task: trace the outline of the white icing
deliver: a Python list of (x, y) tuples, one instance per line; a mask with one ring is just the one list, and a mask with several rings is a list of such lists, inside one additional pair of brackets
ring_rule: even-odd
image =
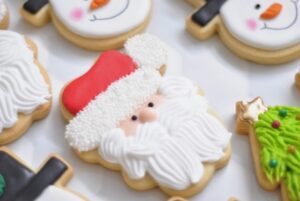
[(79, 151), (89, 151), (96, 148), (99, 145), (100, 135), (117, 126), (120, 121), (126, 119), (131, 114), (151, 96), (155, 93), (160, 83), (161, 77), (157, 71), (152, 69), (137, 69), (136, 71), (128, 76), (124, 77), (110, 85), (106, 91), (100, 94), (83, 109), (69, 124), (66, 129), (66, 138), (71, 146)]
[(35, 201), (84, 201), (84, 199), (73, 193), (68, 191), (61, 188), (59, 188), (55, 186), (48, 186), (43, 192)]
[[(81, 150), (86, 149), (86, 143), (81, 144), (77, 142), (81, 140), (86, 141), (86, 138), (94, 138), (93, 148), (98, 147), (99, 154), (107, 161), (111, 163), (120, 164), (131, 179), (142, 179), (147, 173), (161, 186), (177, 190), (183, 190), (200, 181), (203, 175), (203, 164), (206, 162), (215, 162), (221, 159), (224, 155), (224, 150), (228, 146), (231, 135), (216, 118), (208, 113), (207, 101), (203, 97), (199, 96), (192, 82), (182, 77), (165, 77), (156, 88), (157, 90), (150, 92), (153, 94), (158, 93), (164, 95), (165, 99), (162, 104), (156, 110), (158, 116), (158, 120), (153, 122), (139, 125), (134, 136), (127, 137), (122, 129), (116, 127), (112, 127), (104, 132), (98, 129), (98, 125), (103, 123), (102, 109), (96, 108), (87, 112), (79, 114), (68, 126), (67, 133), (69, 141), (74, 148)], [(122, 105), (107, 102), (105, 107), (118, 108), (122, 108)], [(74, 147), (70, 138), (76, 139), (78, 147)], [(131, 101), (131, 98), (125, 94), (127, 101)], [(143, 91), (139, 91), (135, 93), (143, 93)], [(94, 132), (92, 137), (90, 132)]]
[(155, 36), (148, 34), (142, 34), (131, 38), (126, 42), (125, 47), (126, 53), (131, 56), (138, 65), (143, 67), (152, 68), (158, 69), (167, 63), (168, 57), (167, 47), (160, 39)]
[(7, 8), (3, 0), (0, 0), (0, 22), (3, 20), (7, 13)]
[(5, 128), (10, 128), (18, 121), (18, 113), (30, 114), (41, 105), (46, 103), (50, 97), (49, 88), (41, 74), (38, 67), (34, 62), (34, 54), (29, 48), (23, 36), (17, 33), (9, 31), (0, 31), (0, 133)]
[[(299, 0), (228, 0), (221, 9), (221, 17), (226, 27), (231, 34), (239, 40), (246, 44), (255, 48), (259, 48), (269, 50), (274, 50), (287, 48), (296, 45), (300, 42), (300, 17)], [(265, 20), (260, 18), (261, 14), (274, 3), (279, 3), (282, 5), (282, 9), (278, 16), (271, 20)], [(260, 4), (260, 9), (255, 9), (256, 4)], [(273, 30), (275, 29), (282, 29), (280, 30)], [(247, 27), (247, 21), (249, 25)]]
[[(50, 0), (50, 2), (55, 14), (64, 25), (71, 31), (79, 35), (90, 38), (104, 38), (117, 36), (128, 32), (145, 22), (151, 11), (151, 0), (110, 0), (108, 4), (101, 8), (99, 8), (93, 11), (89, 9), (92, 0), (84, 1), (86, 0), (64, 0), (63, 2), (60, 0)], [(103, 20), (93, 21), (95, 15), (98, 19), (102, 18)], [(74, 11), (76, 16), (82, 16), (77, 18), (72, 17)], [(110, 18), (115, 15), (119, 15), (112, 19), (104, 19), (105, 18)]]
[(267, 111), (268, 109), (264, 104), (261, 98), (257, 98), (254, 102), (249, 103), (243, 102), (243, 104), (245, 107), (245, 112), (243, 114), (243, 118), (249, 120), (254, 121), (252, 122), (257, 122), (259, 119), (259, 115)]

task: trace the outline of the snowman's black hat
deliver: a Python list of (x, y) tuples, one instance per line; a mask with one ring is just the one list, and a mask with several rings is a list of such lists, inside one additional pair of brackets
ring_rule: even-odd
[(62, 161), (58, 158), (52, 156), (39, 171), (38, 173), (35, 173), (27, 167), (18, 161), (10, 155), (4, 151), (0, 151), (0, 173), (3, 177), (5, 181), (5, 185), (4, 192), (0, 198), (0, 201), (32, 201), (39, 197), (44, 190), (49, 186), (54, 184), (58, 180), (59, 180), (68, 169), (69, 167)]
[(39, 12), (43, 7), (49, 3), (49, 0), (29, 0), (23, 5), (23, 9), (32, 14), (35, 14)]
[(193, 21), (201, 26), (205, 26), (217, 15), (218, 15), (222, 6), (226, 1), (227, 0), (207, 0), (205, 5), (198, 10), (197, 12), (192, 15), (192, 19)]

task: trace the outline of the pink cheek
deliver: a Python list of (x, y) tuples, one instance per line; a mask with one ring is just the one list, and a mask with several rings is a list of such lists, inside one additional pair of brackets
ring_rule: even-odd
[(252, 19), (248, 19), (246, 22), (247, 27), (252, 31), (256, 30), (257, 26), (257, 24), (256, 20)]
[(84, 13), (83, 9), (79, 8), (74, 8), (71, 12), (71, 18), (75, 21), (77, 21), (81, 20), (82, 16), (83, 18)]

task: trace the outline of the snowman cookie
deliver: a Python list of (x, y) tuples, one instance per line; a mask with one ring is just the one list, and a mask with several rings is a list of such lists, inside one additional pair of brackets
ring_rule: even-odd
[(278, 1), (272, 0), (250, 0), (246, 1), (240, 0), (212, 0), (208, 1), (200, 0), (187, 0), (199, 9), (188, 18), (186, 23), (188, 31), (198, 39), (205, 40), (218, 33), (221, 39), (226, 46), (237, 55), (244, 59), (263, 64), (278, 64), (288, 62), (298, 58), (300, 55), (300, 31), (298, 27), (300, 26), (300, 19), (299, 12), (300, 4), (299, 0), (282, 0)]
[(87, 199), (80, 195), (64, 187), (67, 182), (72, 178), (73, 171), (72, 167), (56, 154), (50, 156), (37, 171), (35, 171), (29, 167), (14, 154), (6, 148), (2, 147), (0, 149), (0, 201), (55, 201), (53, 200), (62, 201), (87, 201)]
[(121, 172), (126, 183), (135, 190), (146, 190), (158, 187), (169, 196), (176, 196), (189, 197), (201, 191), (213, 177), (215, 172), (227, 164), (231, 154), (230, 141), (231, 135), (214, 115), (209, 112), (206, 99), (198, 93), (197, 87), (189, 80), (180, 76), (162, 76), (159, 72), (166, 62), (168, 55), (165, 48), (157, 38), (149, 35), (138, 35), (128, 41), (125, 46), (125, 53), (117, 51), (108, 51), (103, 53), (88, 72), (65, 85), (61, 93), (60, 99), (62, 114), (69, 123), (66, 128), (65, 136), (69, 144), (82, 159), (90, 163), (96, 163), (109, 169)]
[(253, 160), (255, 166), (257, 179), (260, 185), (265, 189), (269, 191), (274, 191), (280, 188), (282, 200), (285, 201), (300, 201), (300, 176), (299, 172), (300, 162), (300, 146), (299, 142), (300, 124), (300, 107), (280, 106), (269, 107), (265, 106), (261, 98), (257, 98), (250, 102), (241, 101), (236, 104), (237, 119), (236, 120), (236, 128), (238, 133), (249, 134), (252, 151)]
[(21, 11), (22, 16), (28, 21), (34, 25), (39, 26), (43, 26), (52, 20), (59, 33), (65, 38), (78, 46), (91, 50), (99, 51), (119, 48), (123, 47), (124, 42), (129, 38), (143, 31), (146, 27), (150, 19), (152, 6), (152, 0), (69, 0), (64, 0), (63, 2), (60, 0), (28, 0), (24, 5)]
[(5, 0), (0, 0), (0, 29), (6, 29), (8, 27), (9, 21), (9, 14), (8, 9), (4, 1)]
[(51, 105), (50, 85), (50, 81), (46, 71), (38, 61), (37, 58), (37, 48), (33, 42), (24, 36), (14, 32), (1, 30), (0, 33), (0, 146), (11, 142), (15, 140), (25, 133), (32, 123), (37, 120), (44, 118), (49, 113)]

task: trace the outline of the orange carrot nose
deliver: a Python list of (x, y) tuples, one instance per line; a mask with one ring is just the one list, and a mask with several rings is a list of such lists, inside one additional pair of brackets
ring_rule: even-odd
[(269, 20), (274, 18), (278, 16), (280, 13), (282, 9), (282, 5), (279, 3), (275, 3), (273, 4), (264, 12), (260, 15), (260, 18), (265, 20)]
[(107, 4), (110, 0), (92, 0), (92, 3), (90, 5), (90, 10), (94, 10), (99, 8)]

